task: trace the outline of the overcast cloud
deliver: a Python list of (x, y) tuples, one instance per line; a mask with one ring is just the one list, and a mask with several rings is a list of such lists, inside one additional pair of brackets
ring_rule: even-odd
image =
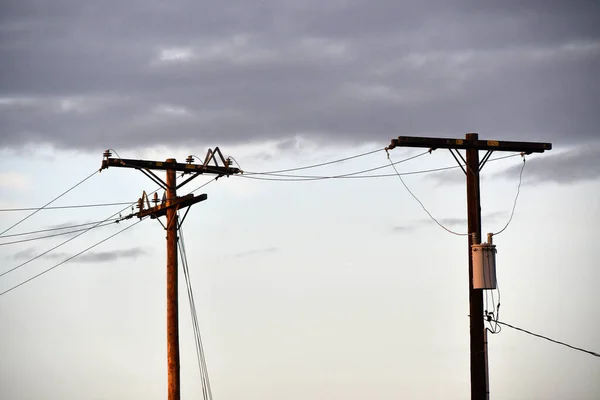
[(376, 140), (385, 143), (398, 134), (440, 134), (456, 136), (473, 130), (488, 138), (541, 140), (562, 143), (583, 143), (598, 136), (600, 92), (600, 38), (599, 3), (595, 1), (505, 1), (498, 3), (471, 1), (296, 1), (267, 0), (259, 2), (162, 1), (92, 2), (75, 1), (7, 0), (0, 5), (0, 148), (19, 148), (28, 143), (48, 142), (54, 146), (89, 150), (109, 147), (122, 148), (169, 143), (206, 146), (285, 139), (299, 135), (326, 141), (339, 139), (353, 144)]

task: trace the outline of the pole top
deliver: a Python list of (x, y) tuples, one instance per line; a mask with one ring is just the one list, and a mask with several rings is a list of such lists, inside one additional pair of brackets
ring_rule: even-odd
[(467, 133), (465, 137), (466, 137), (467, 140), (477, 140), (478, 138), (478, 133)]
[(176, 159), (174, 158), (169, 158), (164, 162), (172, 163), (176, 163)]

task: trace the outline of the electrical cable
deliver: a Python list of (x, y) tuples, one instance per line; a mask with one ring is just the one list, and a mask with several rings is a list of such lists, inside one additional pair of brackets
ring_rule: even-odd
[[(329, 165), (346, 161), (373, 154), (385, 150), (383, 149), (378, 149), (366, 152), (356, 155), (344, 158), (326, 162), (305, 166), (286, 169), (276, 170), (264, 172), (262, 174), (280, 173), (285, 172), (289, 172), (301, 170), (308, 169)], [(239, 166), (236, 160), (236, 164)]]
[[(290, 179), (265, 178), (254, 176), (236, 175), (236, 177), (259, 180), (270, 181), (302, 181), (309, 180), (328, 179), (324, 177), (313, 176), (313, 179), (299, 178), (301, 179), (294, 179), (295, 175), (285, 175), (290, 177)], [(333, 178), (337, 179), (355, 179), (376, 178), (380, 178), (397, 177), (397, 173), (392, 173), (388, 174), (379, 174), (363, 175), (341, 176), (337, 176)], [(423, 174), (428, 173), (438, 172), (448, 170), (460, 168), (460, 166), (448, 166), (450, 167), (444, 167), (431, 169), (412, 171), (399, 173), (403, 176)], [(388, 168), (388, 165), (384, 166)]]
[(118, 202), (114, 203), (105, 203), (93, 204), (75, 205), (59, 206), (49, 207), (33, 208), (35, 207), (29, 208), (16, 208), (0, 209), (0, 212), (27, 211), (31, 211), (34, 210), (38, 211), (45, 210), (72, 209), (81, 208), (104, 207), (110, 206), (123, 205), (130, 204), (130, 202)]
[(201, 378), (203, 397), (206, 400), (212, 400), (212, 395), (204, 351), (203, 348), (200, 330), (192, 287), (188, 261), (187, 260), (187, 253), (185, 249), (185, 242), (182, 228), (179, 225), (178, 228), (180, 239), (178, 242), (178, 249), (180, 254), (186, 285), (190, 307), (190, 310), (194, 332), (197, 359)]
[[(382, 174), (358, 175), (357, 174), (369, 171), (363, 171), (355, 173), (340, 175), (334, 177), (318, 176), (305, 176), (301, 175), (270, 173), (272, 172), (255, 172), (245, 173), (242, 175), (235, 175), (235, 177), (258, 180), (271, 181), (300, 181), (326, 179), (355, 179), (378, 178), (397, 177), (398, 173)], [(452, 166), (405, 172), (399, 174), (403, 176), (438, 172), (460, 168), (460, 165)], [(518, 156), (520, 154), (504, 156), (491, 159), (488, 160), (488, 163)], [(276, 178), (267, 178), (255, 176), (256, 175), (263, 175), (272, 176), (285, 177), (290, 179)], [(236, 160), (236, 164), (239, 165)]]
[(99, 172), (97, 170), (79, 182), (50, 201), (40, 208), (31, 213), (0, 233), (0, 237), (1, 236), (34, 215), (60, 198), (88, 180)]
[[(80, 224), (70, 225), (58, 227), (39, 230), (19, 233), (17, 234), (12, 234), (0, 236), (0, 238), (6, 238), (11, 237), (24, 236), (39, 233), (49, 232), (53, 231), (62, 230), (92, 225), (103, 222), (104, 221), (96, 221), (92, 222)], [(106, 221), (119, 221), (121, 218), (115, 218)], [(133, 203), (128, 203), (131, 204)]]
[(83, 250), (53, 266), (39, 273), (4, 291), (0, 293), (0, 297), (23, 285), (37, 278), (77, 257), (92, 249), (114, 237), (136, 225), (140, 223), (144, 219), (140, 219), (140, 220), (126, 227), (102, 240), (87, 248)]
[(95, 228), (99, 226), (101, 223), (97, 224), (97, 225), (87, 228), (81, 232), (74, 236), (45, 251), (14, 267), (4, 272), (0, 273), (0, 277), (1, 277), (22, 267), (57, 249), (58, 248), (82, 235)]
[(499, 231), (495, 233), (493, 233), (494, 236), (499, 234), (506, 230), (513, 218), (515, 211), (520, 192), (520, 190), (522, 182), (522, 177), (526, 162), (525, 156), (523, 154), (523, 164), (520, 171), (519, 178), (519, 184), (518, 182), (517, 192), (515, 197), (511, 214), (509, 219), (505, 226)]
[[(130, 206), (132, 206), (137, 203), (133, 202), (129, 204), (129, 206), (122, 209), (111, 215), (104, 220), (100, 221), (95, 225), (62, 242), (55, 246), (20, 264), (4, 272), (0, 273), (0, 277), (1, 277), (24, 266), (37, 259), (51, 252), (67, 243), (88, 232), (96, 227), (101, 224), (113, 218), (114, 216), (119, 215)], [(150, 195), (159, 190), (159, 187), (152, 192), (151, 191)]]
[(22, 239), (9, 242), (0, 243), (0, 246), (2, 246), (27, 242), (38, 240), (51, 238), (59, 236), (66, 235), (79, 232), (86, 231), (97, 228), (104, 227), (110, 225), (114, 225), (117, 221), (102, 223), (93, 227), (88, 228), (84, 228), (70, 231), (57, 233), (38, 237), (26, 239)]
[(217, 177), (214, 178), (206, 182), (188, 193), (188, 194), (192, 194), (197, 191), (211, 183), (217, 180), (219, 178)]
[(568, 344), (564, 342), (553, 339), (543, 335), (534, 333), (525, 329), (517, 327), (508, 323), (501, 321), (497, 321), (497, 324), (511, 328), (516, 330), (539, 338), (544, 339), (553, 343), (561, 345), (569, 348), (575, 350), (589, 354), (595, 357), (600, 357), (600, 354), (593, 351), (588, 350)]
[(401, 174), (398, 171), (396, 167), (392, 161), (390, 156), (388, 152), (388, 160), (390, 161), (390, 165), (392, 166), (400, 180), (403, 185), (412, 197), (420, 204), (422, 208), (429, 216), (433, 221), (443, 229), (452, 234), (459, 236), (468, 236), (468, 233), (460, 233), (453, 231), (446, 227), (437, 220), (427, 209), (424, 205), (418, 198), (409, 188), (404, 181)]
[[(296, 175), (292, 175), (273, 173), (265, 173), (257, 172), (240, 175), (234, 175), (237, 177), (251, 179), (273, 181), (313, 181), (330, 179), (353, 178), (380, 177), (387, 176), (389, 175), (380, 175), (358, 176), (360, 175), (369, 172), (385, 168), (389, 168), (389, 165), (385, 165), (363, 170), (338, 175), (326, 176)], [(396, 162), (393, 164), (398, 164), (409, 161), (422, 156), (428, 153), (428, 151), (421, 153)], [(255, 175), (261, 175), (274, 176), (277, 178), (266, 178), (254, 176)]]

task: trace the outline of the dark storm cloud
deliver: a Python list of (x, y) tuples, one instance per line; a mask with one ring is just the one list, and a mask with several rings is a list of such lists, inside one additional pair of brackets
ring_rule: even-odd
[(600, 101), (600, 41), (599, 4), (594, 1), (507, 1), (501, 2), (459, 1), (275, 1), (247, 2), (171, 1), (74, 1), (10, 0), (0, 5), (0, 147), (20, 147), (29, 142), (84, 149), (162, 144), (211, 145), (274, 139), (292, 147), (296, 135), (353, 143), (377, 140), (386, 145), (390, 137), (402, 134), (442, 134), (455, 136), (474, 130), (485, 137), (583, 143), (598, 136), (599, 119), (596, 108)]
[[(598, 179), (600, 176), (600, 142), (595, 142), (572, 150), (553, 155), (551, 153), (528, 160), (523, 173), (523, 180), (528, 183), (535, 184), (550, 182), (566, 184)], [(518, 176), (522, 166), (517, 165), (498, 174), (502, 176)]]
[[(140, 256), (147, 254), (147, 251), (139, 247), (134, 247), (134, 248), (122, 250), (115, 250), (108, 252), (87, 252), (73, 259), (73, 262), (94, 263), (111, 262), (123, 259), (134, 259)], [(13, 254), (13, 258), (17, 260), (23, 260), (30, 259), (37, 256), (40, 253), (34, 248), (29, 248)], [(73, 256), (72, 254), (61, 252), (52, 252), (43, 257), (47, 259), (59, 260), (61, 261)]]

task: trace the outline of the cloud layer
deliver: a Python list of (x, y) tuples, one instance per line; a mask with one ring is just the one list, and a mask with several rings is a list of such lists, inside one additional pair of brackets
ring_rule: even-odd
[(11, 0), (0, 5), (0, 148), (18, 148), (28, 143), (48, 142), (54, 146), (84, 149), (137, 147), (162, 144), (211, 145), (289, 138), (295, 135), (353, 143), (376, 140), (385, 143), (398, 134), (434, 134), (459, 135), (473, 130), (485, 137), (583, 143), (598, 136), (599, 119), (596, 108), (600, 101), (600, 29), (598, 3), (593, 1), (506, 1), (498, 4), (473, 1), (303, 1), (219, 2), (186, 0), (115, 2)]

